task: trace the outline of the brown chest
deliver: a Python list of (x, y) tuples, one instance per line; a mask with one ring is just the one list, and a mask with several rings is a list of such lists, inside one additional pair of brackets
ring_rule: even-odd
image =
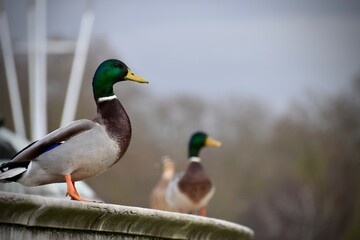
[(200, 163), (191, 163), (183, 176), (180, 180), (178, 184), (180, 191), (183, 193), (190, 199), (195, 203), (197, 203), (200, 201), (211, 191), (212, 187), (212, 183), (211, 181), (206, 174)]

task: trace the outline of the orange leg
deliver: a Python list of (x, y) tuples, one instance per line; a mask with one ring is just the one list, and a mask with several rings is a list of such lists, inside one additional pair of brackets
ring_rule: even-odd
[(67, 191), (66, 196), (70, 196), (72, 201), (73, 200), (88, 202), (93, 202), (95, 201), (86, 200), (80, 197), (75, 187), (75, 185), (73, 181), (71, 179), (71, 175), (65, 175), (65, 178), (67, 186)]
[(200, 211), (200, 215), (205, 217), (207, 214), (205, 206), (204, 208), (201, 208)]
[[(75, 182), (73, 181), (71, 181), (73, 186), (75, 195), (79, 196), (79, 195), (75, 186)], [(78, 200), (73, 197), (71, 197), (71, 200)], [(66, 196), (69, 196), (69, 194), (67, 191)]]

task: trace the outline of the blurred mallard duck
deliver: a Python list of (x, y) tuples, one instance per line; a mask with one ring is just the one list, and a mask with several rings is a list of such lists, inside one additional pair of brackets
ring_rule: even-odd
[(192, 213), (200, 210), (200, 215), (206, 216), (206, 207), (209, 201), (215, 192), (215, 188), (205, 171), (202, 165), (199, 155), (200, 150), (205, 146), (220, 147), (222, 143), (201, 132), (196, 132), (191, 136), (189, 144), (189, 162), (185, 172), (177, 174), (172, 180), (169, 185), (166, 192), (166, 202), (172, 207), (183, 213)]
[(17, 182), (27, 186), (35, 186), (59, 182), (66, 182), (67, 186), (67, 193), (73, 200), (88, 201), (80, 197), (75, 187), (74, 182), (86, 179), (99, 174), (105, 171), (121, 159), (127, 149), (130, 142), (131, 134), (131, 126), (129, 118), (125, 110), (113, 91), (113, 85), (118, 82), (128, 80), (143, 83), (147, 83), (147, 81), (136, 75), (121, 61), (114, 59), (103, 61), (97, 69), (94, 75), (92, 84), (94, 97), (97, 107), (97, 115), (93, 120), (84, 119), (75, 121), (64, 127), (57, 129), (41, 139), (32, 143), (19, 152), (8, 162), (0, 166), (0, 181), (5, 182)]
[(174, 175), (175, 171), (175, 164), (173, 160), (168, 156), (164, 156), (161, 163), (162, 165), (162, 174), (160, 179), (155, 186), (151, 193), (150, 202), (150, 207), (154, 209), (162, 210), (167, 211), (176, 211), (176, 210), (168, 205), (165, 199), (166, 191), (167, 188), (170, 182)]

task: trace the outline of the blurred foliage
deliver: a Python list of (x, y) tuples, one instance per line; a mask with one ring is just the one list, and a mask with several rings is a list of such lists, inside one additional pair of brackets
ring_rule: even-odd
[[(269, 105), (251, 99), (247, 99), (236, 96), (225, 99), (204, 99), (198, 96), (177, 96), (162, 98), (151, 93), (151, 83), (157, 79), (151, 79), (148, 86), (129, 83), (116, 84), (115, 91), (131, 118), (133, 129), (132, 141), (128, 150), (123, 159), (106, 173), (88, 180), (87, 181), (106, 202), (136, 206), (148, 207), (149, 194), (160, 176), (160, 160), (163, 155), (169, 155), (176, 160), (177, 170), (183, 170), (186, 164), (188, 138), (195, 130), (202, 130), (223, 142), (223, 149), (203, 149), (201, 156), (206, 170), (216, 184), (216, 193), (208, 208), (208, 216), (232, 221), (249, 226), (255, 230), (256, 239), (360, 239), (360, 80), (354, 81), (352, 86), (336, 95), (316, 99), (308, 105), (294, 103), (288, 111), (280, 116), (273, 113)], [(56, 129), (59, 125), (72, 59), (71, 54), (62, 56), (48, 56), (48, 107), (49, 131)], [(97, 41), (92, 44), (85, 74), (76, 118), (93, 118), (96, 110), (92, 95), (91, 82), (92, 76), (98, 64), (106, 58), (112, 58), (110, 47), (106, 48), (107, 44)], [(26, 56), (21, 55), (16, 58), (25, 117), (29, 118)], [(6, 117), (6, 126), (13, 130), (12, 119), (2, 61), (0, 64), (0, 113)]]

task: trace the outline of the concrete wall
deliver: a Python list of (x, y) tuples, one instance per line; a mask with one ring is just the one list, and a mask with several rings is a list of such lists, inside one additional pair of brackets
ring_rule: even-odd
[(204, 239), (237, 239), (244, 240), (252, 238), (253, 232), (249, 228), (229, 222), (221, 220), (191, 215), (174, 213), (142, 208), (98, 203), (86, 203), (38, 196), (4, 192), (0, 192), (0, 239), (92, 239), (195, 239), (199, 240)]

